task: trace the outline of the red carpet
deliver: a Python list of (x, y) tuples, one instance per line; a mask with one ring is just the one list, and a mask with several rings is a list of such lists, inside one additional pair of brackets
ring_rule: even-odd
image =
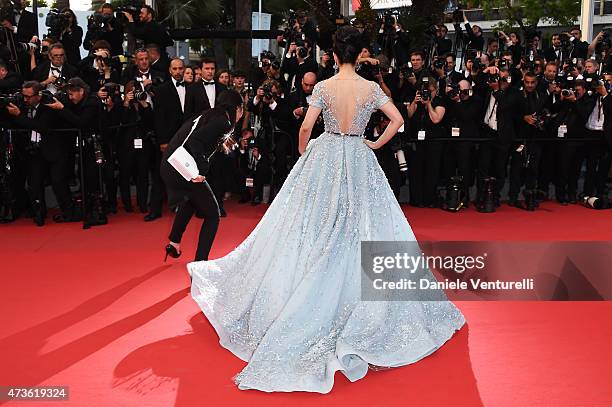
[[(272, 394), (237, 390), (231, 379), (245, 364), (218, 345), (216, 335), (189, 296), (185, 262), (192, 260), (198, 225), (191, 225), (185, 237), (181, 260), (163, 264), (163, 246), (172, 221), (169, 215), (153, 223), (142, 223), (142, 215), (121, 213), (112, 217), (109, 225), (82, 231), (80, 224), (50, 224), (37, 229), (28, 218), (11, 225), (0, 225), (2, 266), (0, 354), (2, 362), (0, 385), (67, 385), (71, 389), (69, 402), (19, 402), (14, 405), (129, 406), (278, 406), (299, 405), (334, 406), (406, 406), (608, 406), (612, 398), (610, 383), (612, 359), (612, 302), (458, 302), (469, 323), (439, 351), (412, 366), (372, 373), (353, 384), (337, 373), (335, 387), (329, 395), (298, 393)], [(404, 208), (419, 240), (612, 240), (612, 213), (595, 211), (576, 206), (562, 207), (550, 202), (534, 214), (505, 206), (496, 214), (480, 214), (471, 209), (456, 215), (438, 210)], [(268, 206), (243, 206), (231, 201), (226, 205), (230, 217), (222, 219), (212, 257), (219, 257), (232, 249), (248, 235)]]

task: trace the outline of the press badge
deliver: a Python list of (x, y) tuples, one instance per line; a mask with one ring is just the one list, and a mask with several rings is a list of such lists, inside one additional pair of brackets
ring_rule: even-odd
[(460, 135), (460, 128), (458, 127), (452, 127), (452, 129), (451, 133), (452, 137), (459, 137)]
[(425, 140), (425, 136), (426, 132), (424, 130), (420, 130), (419, 132), (418, 130), (418, 134), (417, 136), (418, 140)]
[(134, 141), (134, 148), (137, 149), (142, 149), (143, 147), (142, 139), (140, 138), (135, 138)]
[(253, 178), (246, 178), (246, 187), (253, 187)]
[(558, 137), (560, 138), (564, 138), (566, 133), (567, 133), (567, 125), (560, 125), (558, 129)]

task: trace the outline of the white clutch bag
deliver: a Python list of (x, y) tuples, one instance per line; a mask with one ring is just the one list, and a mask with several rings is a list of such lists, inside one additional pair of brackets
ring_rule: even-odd
[(187, 151), (184, 145), (191, 135), (196, 127), (201, 117), (199, 115), (194, 121), (194, 123), (188, 135), (180, 146), (166, 159), (185, 180), (190, 181), (199, 175), (199, 170), (196, 162), (192, 155)]

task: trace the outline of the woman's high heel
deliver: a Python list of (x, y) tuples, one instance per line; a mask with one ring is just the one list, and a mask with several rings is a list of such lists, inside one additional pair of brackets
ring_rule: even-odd
[(176, 248), (176, 247), (170, 244), (168, 244), (165, 248), (166, 254), (164, 260), (165, 263), (169, 254), (172, 258), (178, 258), (181, 254), (183, 252), (179, 252)]

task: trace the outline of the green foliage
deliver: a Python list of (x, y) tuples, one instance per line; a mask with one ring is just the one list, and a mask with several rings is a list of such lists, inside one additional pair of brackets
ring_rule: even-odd
[(371, 4), (370, 0), (361, 0), (360, 8), (355, 12), (355, 16), (358, 21), (364, 25), (366, 32), (371, 33), (377, 33), (379, 29), (380, 25), (377, 12), (371, 8)]
[(404, 29), (411, 33), (411, 49), (421, 48), (428, 46), (430, 39), (424, 34), (425, 30), (433, 24), (440, 24), (443, 20), (443, 12), (448, 2), (445, 0), (413, 0), (412, 5), (407, 7), (400, 8), (399, 13), (399, 21)]
[(503, 21), (498, 24), (499, 28), (519, 27), (537, 27), (540, 22), (546, 22), (554, 25), (565, 26), (569, 26), (575, 24), (580, 14), (580, 8), (581, 4), (580, 0), (524, 0), (517, 2), (513, 5), (510, 0), (479, 0), (474, 2), (474, 6), (482, 8), (487, 16), (490, 16), (493, 10), (498, 9)]

